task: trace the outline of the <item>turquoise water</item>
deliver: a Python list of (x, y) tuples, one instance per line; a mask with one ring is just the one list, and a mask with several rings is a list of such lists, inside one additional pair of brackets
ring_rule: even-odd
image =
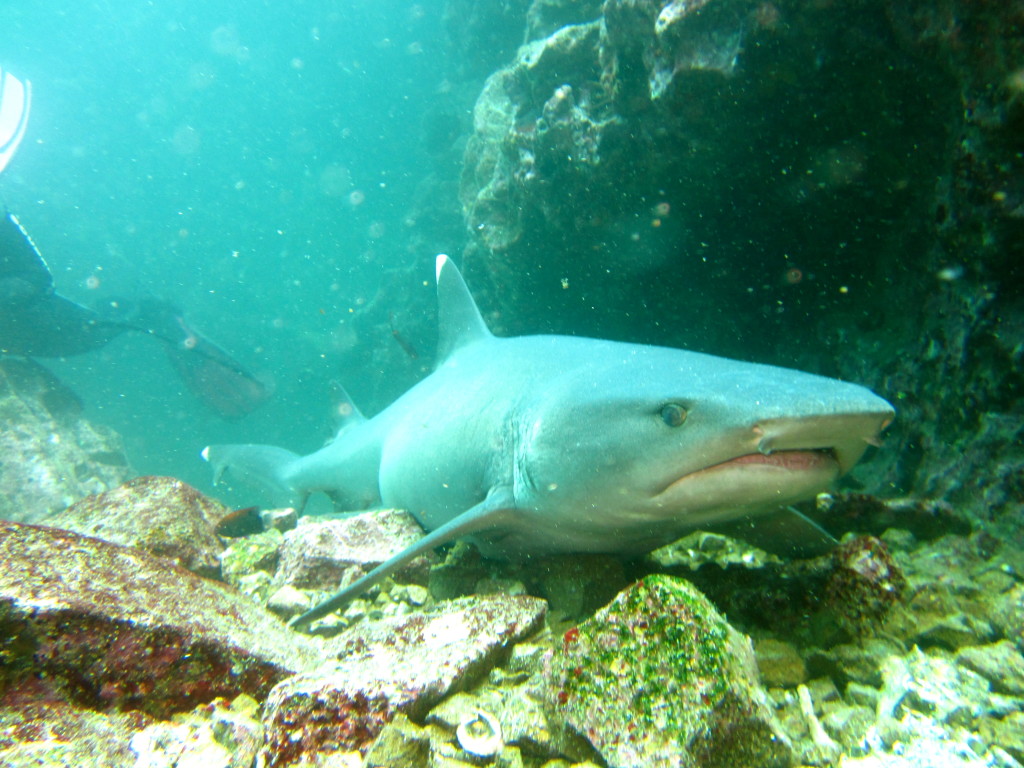
[[(958, 284), (972, 258), (953, 237), (948, 199), (963, 106), (947, 60), (931, 54), (929, 31), (879, 5), (758, 7), (740, 28), (735, 71), (690, 74), (658, 105), (618, 104), (624, 132), (606, 131), (598, 170), (576, 173), (568, 156), (582, 147), (535, 142), (539, 117), (564, 81), (571, 81), (590, 118), (602, 119), (602, 87), (587, 56), (522, 77), (512, 128), (492, 143), (518, 162), (535, 150), (541, 183), (528, 180), (527, 165), (512, 168), (520, 187), (478, 212), (488, 161), (465, 149), (486, 76), (511, 63), (528, 22), (527, 2), (413, 2), (149, 3), (105, 1), (11, 5), (2, 11), (0, 65), (34, 83), (34, 106), (26, 141), (0, 181), (0, 194), (42, 248), (63, 295), (99, 307), (117, 297), (154, 295), (178, 305), (192, 324), (276, 388), (272, 400), (239, 422), (224, 421), (185, 389), (152, 339), (125, 335), (95, 354), (45, 363), (81, 396), (88, 417), (121, 433), (132, 465), (141, 473), (173, 475), (211, 491), (199, 450), (209, 443), (262, 442), (311, 453), (333, 434), (331, 386), (340, 381), (368, 414), (375, 413), (429, 371), (434, 340), (433, 256), (448, 251), (461, 265), (496, 333), (558, 332), (676, 346), (846, 378), (874, 386), (891, 374), (885, 397), (903, 400), (916, 376), (893, 375), (890, 361), (920, 352), (920, 330), (905, 313)], [(901, 401), (885, 464), (908, 454), (907, 466), (887, 473), (885, 493), (912, 491), (921, 439), (905, 437), (916, 415)], [(539, 37), (569, 22), (598, 17), (599, 3), (535, 3), (529, 33)], [(489, 258), (486, 229), (523, 217), (519, 239)], [(979, 195), (1017, 203), (997, 182)], [(244, 491), (227, 499), (247, 507), (253, 497)], [(570, 16), (540, 22), (561, 7)]]
[(424, 115), (452, 100), (442, 60), (439, 9), (405, 2), (147, 3), (103, 0), (79, 3), (4, 4), (0, 29), (0, 63), (34, 85), (33, 110), (26, 140), (0, 182), (0, 194), (35, 239), (52, 270), (60, 293), (94, 307), (117, 296), (155, 295), (177, 304), (195, 326), (277, 387), (270, 403), (238, 423), (227, 423), (197, 401), (175, 377), (156, 342), (127, 334), (97, 353), (47, 364), (83, 399), (88, 417), (119, 430), (138, 472), (175, 475), (208, 490), (209, 476), (197, 453), (208, 442), (256, 440), (286, 444), (304, 452), (317, 448), (332, 431), (328, 386), (340, 379), (369, 411), (376, 410), (418, 378), (423, 360), (409, 358), (380, 325), (388, 311), (428, 358), (431, 339), (412, 339), (424, 321), (380, 298), (368, 323), (361, 319), (380, 291), (399, 278), (432, 302), (432, 255), (453, 244), (427, 241), (411, 252), (409, 212), (417, 186), (444, 158), (448, 134), (424, 131)]

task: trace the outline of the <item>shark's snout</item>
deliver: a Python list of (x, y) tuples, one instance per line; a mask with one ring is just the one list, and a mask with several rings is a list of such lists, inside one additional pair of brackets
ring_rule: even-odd
[(757, 452), (766, 456), (785, 451), (816, 451), (829, 453), (839, 465), (839, 474), (845, 474), (856, 464), (870, 445), (880, 445), (882, 431), (890, 424), (894, 416), (894, 411), (880, 409), (876, 411), (841, 414), (830, 414), (797, 418), (766, 419), (755, 423), (751, 429), (751, 437)]

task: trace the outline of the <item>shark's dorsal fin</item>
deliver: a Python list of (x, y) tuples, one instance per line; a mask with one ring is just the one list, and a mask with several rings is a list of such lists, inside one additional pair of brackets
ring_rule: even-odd
[(446, 254), (439, 254), (436, 260), (436, 273), (438, 298), (439, 330), (436, 365), (440, 365), (458, 349), (476, 341), (492, 337), (466, 284), (458, 270)]
[(365, 417), (356, 405), (347, 391), (340, 382), (333, 379), (330, 383), (331, 405), (335, 428), (335, 439), (353, 427), (366, 421)]

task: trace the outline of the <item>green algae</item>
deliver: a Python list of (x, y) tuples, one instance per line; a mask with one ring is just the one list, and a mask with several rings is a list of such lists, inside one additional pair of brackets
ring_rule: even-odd
[(776, 729), (756, 681), (756, 670), (749, 641), (731, 629), (710, 602), (686, 581), (656, 574), (626, 590), (589, 620), (567, 631), (552, 655), (549, 673), (551, 713), (593, 744), (611, 763), (652, 766), (711, 765), (710, 756), (728, 754), (739, 765), (783, 765), (790, 754), (785, 738), (776, 738)]
[[(599, 695), (603, 692), (605, 675), (611, 671), (619, 685), (634, 690), (631, 698), (636, 713), (644, 723), (659, 727), (681, 727), (682, 723), (666, 720), (666, 711), (662, 704), (665, 696), (677, 694), (684, 687), (699, 691), (700, 701), (713, 706), (724, 694), (728, 683), (720, 673), (729, 628), (708, 601), (685, 582), (662, 576), (651, 576), (643, 582), (645, 589), (631, 589), (623, 593), (604, 610), (602, 622), (588, 621), (565, 633), (562, 644), (566, 660), (575, 662), (564, 679), (562, 689), (567, 700)], [(647, 651), (656, 646), (665, 652), (652, 655)]]

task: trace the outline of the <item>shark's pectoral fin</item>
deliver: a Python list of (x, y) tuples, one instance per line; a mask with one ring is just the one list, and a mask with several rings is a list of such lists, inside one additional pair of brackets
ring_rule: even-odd
[(821, 526), (792, 507), (784, 507), (773, 513), (749, 516), (726, 524), (713, 526), (715, 531), (747, 542), (774, 554), (785, 557), (808, 558), (826, 554), (838, 544), (837, 540)]
[(483, 501), (428, 534), (414, 544), (380, 565), (352, 584), (342, 589), (309, 611), (292, 620), (290, 626), (301, 627), (338, 609), (373, 586), (416, 557), (436, 547), (483, 530), (500, 527), (510, 512), (514, 511), (514, 501), (511, 488), (500, 486), (493, 489)]

